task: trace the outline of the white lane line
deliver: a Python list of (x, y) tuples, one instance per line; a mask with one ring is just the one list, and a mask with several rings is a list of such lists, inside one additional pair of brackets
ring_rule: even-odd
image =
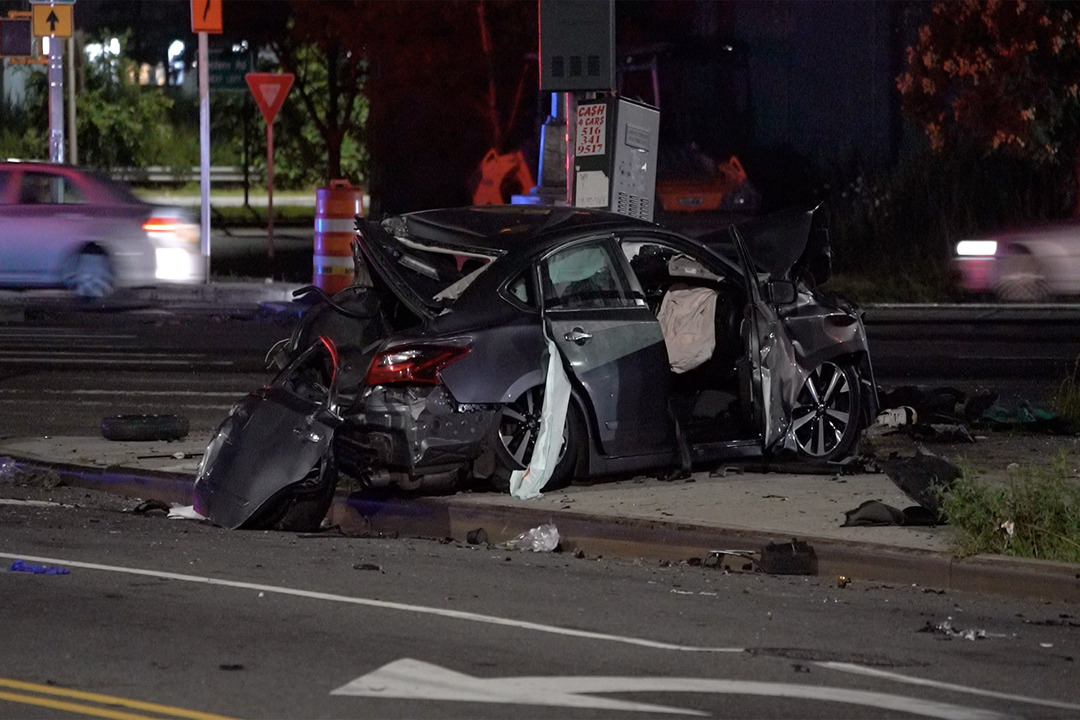
[[(170, 410), (192, 410), (227, 411), (231, 409), (234, 405), (220, 404), (192, 404), (188, 403), (182, 404), (168, 403), (167, 406)], [(117, 407), (117, 400), (78, 400), (78, 405), (83, 408), (90, 407)], [(0, 406), (24, 406), (29, 402), (25, 399), (13, 398), (0, 398)], [(165, 403), (157, 403), (160, 405), (165, 405)]]
[(838, 662), (816, 662), (818, 666), (839, 671), (922, 686), (965, 693), (979, 696), (1013, 701), (1075, 711), (1080, 711), (1080, 705), (1053, 700), (1043, 699), (982, 689), (955, 684), (913, 677), (854, 664)]
[[(90, 354), (94, 357), (130, 357), (134, 355), (141, 357), (170, 357), (193, 358), (205, 357), (204, 353), (153, 352), (145, 352), (124, 350), (116, 351), (114, 347), (111, 351), (89, 353), (89, 350), (80, 348), (79, 350), (67, 351), (48, 351), (48, 357), (75, 357)], [(32, 358), (41, 354), (41, 350), (0, 350), (0, 356), (15, 358)]]
[(81, 562), (57, 558), (38, 557), (0, 552), (0, 557), (42, 564), (101, 571), (226, 587), (391, 610), (434, 616), (571, 637), (590, 639), (664, 650), (713, 653), (743, 653), (745, 648), (692, 646), (562, 627), (468, 612), (327, 593), (285, 587), (144, 569)]
[(138, 334), (114, 334), (90, 333), (83, 331), (60, 328), (35, 330), (31, 329), (20, 329), (0, 328), (0, 337), (15, 339), (22, 337), (36, 340), (45, 339), (92, 339), (97, 340), (116, 339), (123, 340), (138, 339)]
[(59, 358), (52, 358), (29, 356), (24, 358), (8, 357), (0, 357), (0, 363), (29, 362), (40, 364), (56, 364), (78, 362), (86, 364), (107, 365), (154, 365), (187, 366), (197, 362), (204, 365), (229, 366), (234, 365), (233, 361), (210, 361), (198, 359), (184, 360), (158, 360), (147, 358), (135, 358), (131, 359), (119, 358), (81, 357)]
[(11, 395), (31, 393), (35, 395), (90, 396), (159, 396), (174, 397), (179, 396), (198, 397), (240, 398), (247, 395), (249, 391), (243, 390), (234, 392), (216, 391), (160, 390), (125, 390), (81, 389), (61, 390), (53, 389), (14, 389), (0, 388), (0, 395)]

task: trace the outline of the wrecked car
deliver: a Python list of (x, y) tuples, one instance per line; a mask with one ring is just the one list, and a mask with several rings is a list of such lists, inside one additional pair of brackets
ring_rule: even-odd
[[(357, 259), (372, 287), (350, 287), (303, 321), (278, 353), (283, 375), (240, 405), (210, 445), (196, 484), (196, 510), (222, 525), (237, 527), (255, 518), (284, 518), (300, 498), (321, 498), (299, 517), (317, 524), (328, 503), (317, 487), (342, 472), (369, 486), (395, 485), (408, 490), (460, 487), (476, 479), (523, 498), (580, 478), (690, 467), (735, 458), (786, 455), (820, 462), (839, 461), (852, 452), (860, 432), (877, 413), (877, 398), (864, 327), (855, 309), (814, 289), (829, 274), (829, 243), (812, 210), (787, 212), (692, 239), (650, 223), (607, 212), (564, 207), (486, 206), (416, 212), (375, 223), (357, 218)], [(236, 467), (244, 443), (303, 451), (303, 461), (273, 463), (255, 449), (247, 450), (249, 468)], [(247, 438), (243, 433), (261, 414), (267, 416)], [(306, 381), (305, 358), (319, 358)]]

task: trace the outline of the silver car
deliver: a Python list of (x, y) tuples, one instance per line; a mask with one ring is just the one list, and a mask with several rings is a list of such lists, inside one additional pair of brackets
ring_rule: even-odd
[(85, 297), (104, 297), (118, 288), (178, 283), (193, 283), (205, 281), (206, 263), (201, 254), (198, 225), (180, 209), (154, 206), (141, 200), (123, 186), (98, 173), (72, 166), (37, 162), (0, 162), (0, 287), (66, 287)]

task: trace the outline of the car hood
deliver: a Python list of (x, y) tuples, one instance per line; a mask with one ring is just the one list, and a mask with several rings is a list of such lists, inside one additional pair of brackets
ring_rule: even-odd
[(807, 280), (812, 286), (825, 282), (831, 273), (831, 250), (823, 205), (807, 209), (803, 208), (789, 210), (739, 223), (733, 227), (741, 238), (757, 269), (775, 279)]

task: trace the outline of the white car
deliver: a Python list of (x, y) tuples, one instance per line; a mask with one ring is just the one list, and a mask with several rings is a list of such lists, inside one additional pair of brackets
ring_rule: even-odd
[(103, 297), (122, 287), (204, 282), (207, 264), (201, 254), (199, 227), (182, 209), (153, 206), (141, 200), (123, 186), (93, 171), (62, 164), (0, 161), (0, 287), (66, 287), (85, 297)]
[(988, 236), (984, 238), (962, 240), (957, 244), (954, 262), (960, 277), (960, 287), (965, 293), (976, 296), (991, 297), (1008, 302), (1040, 302), (1063, 297), (1080, 296), (1080, 221), (1073, 220)]

